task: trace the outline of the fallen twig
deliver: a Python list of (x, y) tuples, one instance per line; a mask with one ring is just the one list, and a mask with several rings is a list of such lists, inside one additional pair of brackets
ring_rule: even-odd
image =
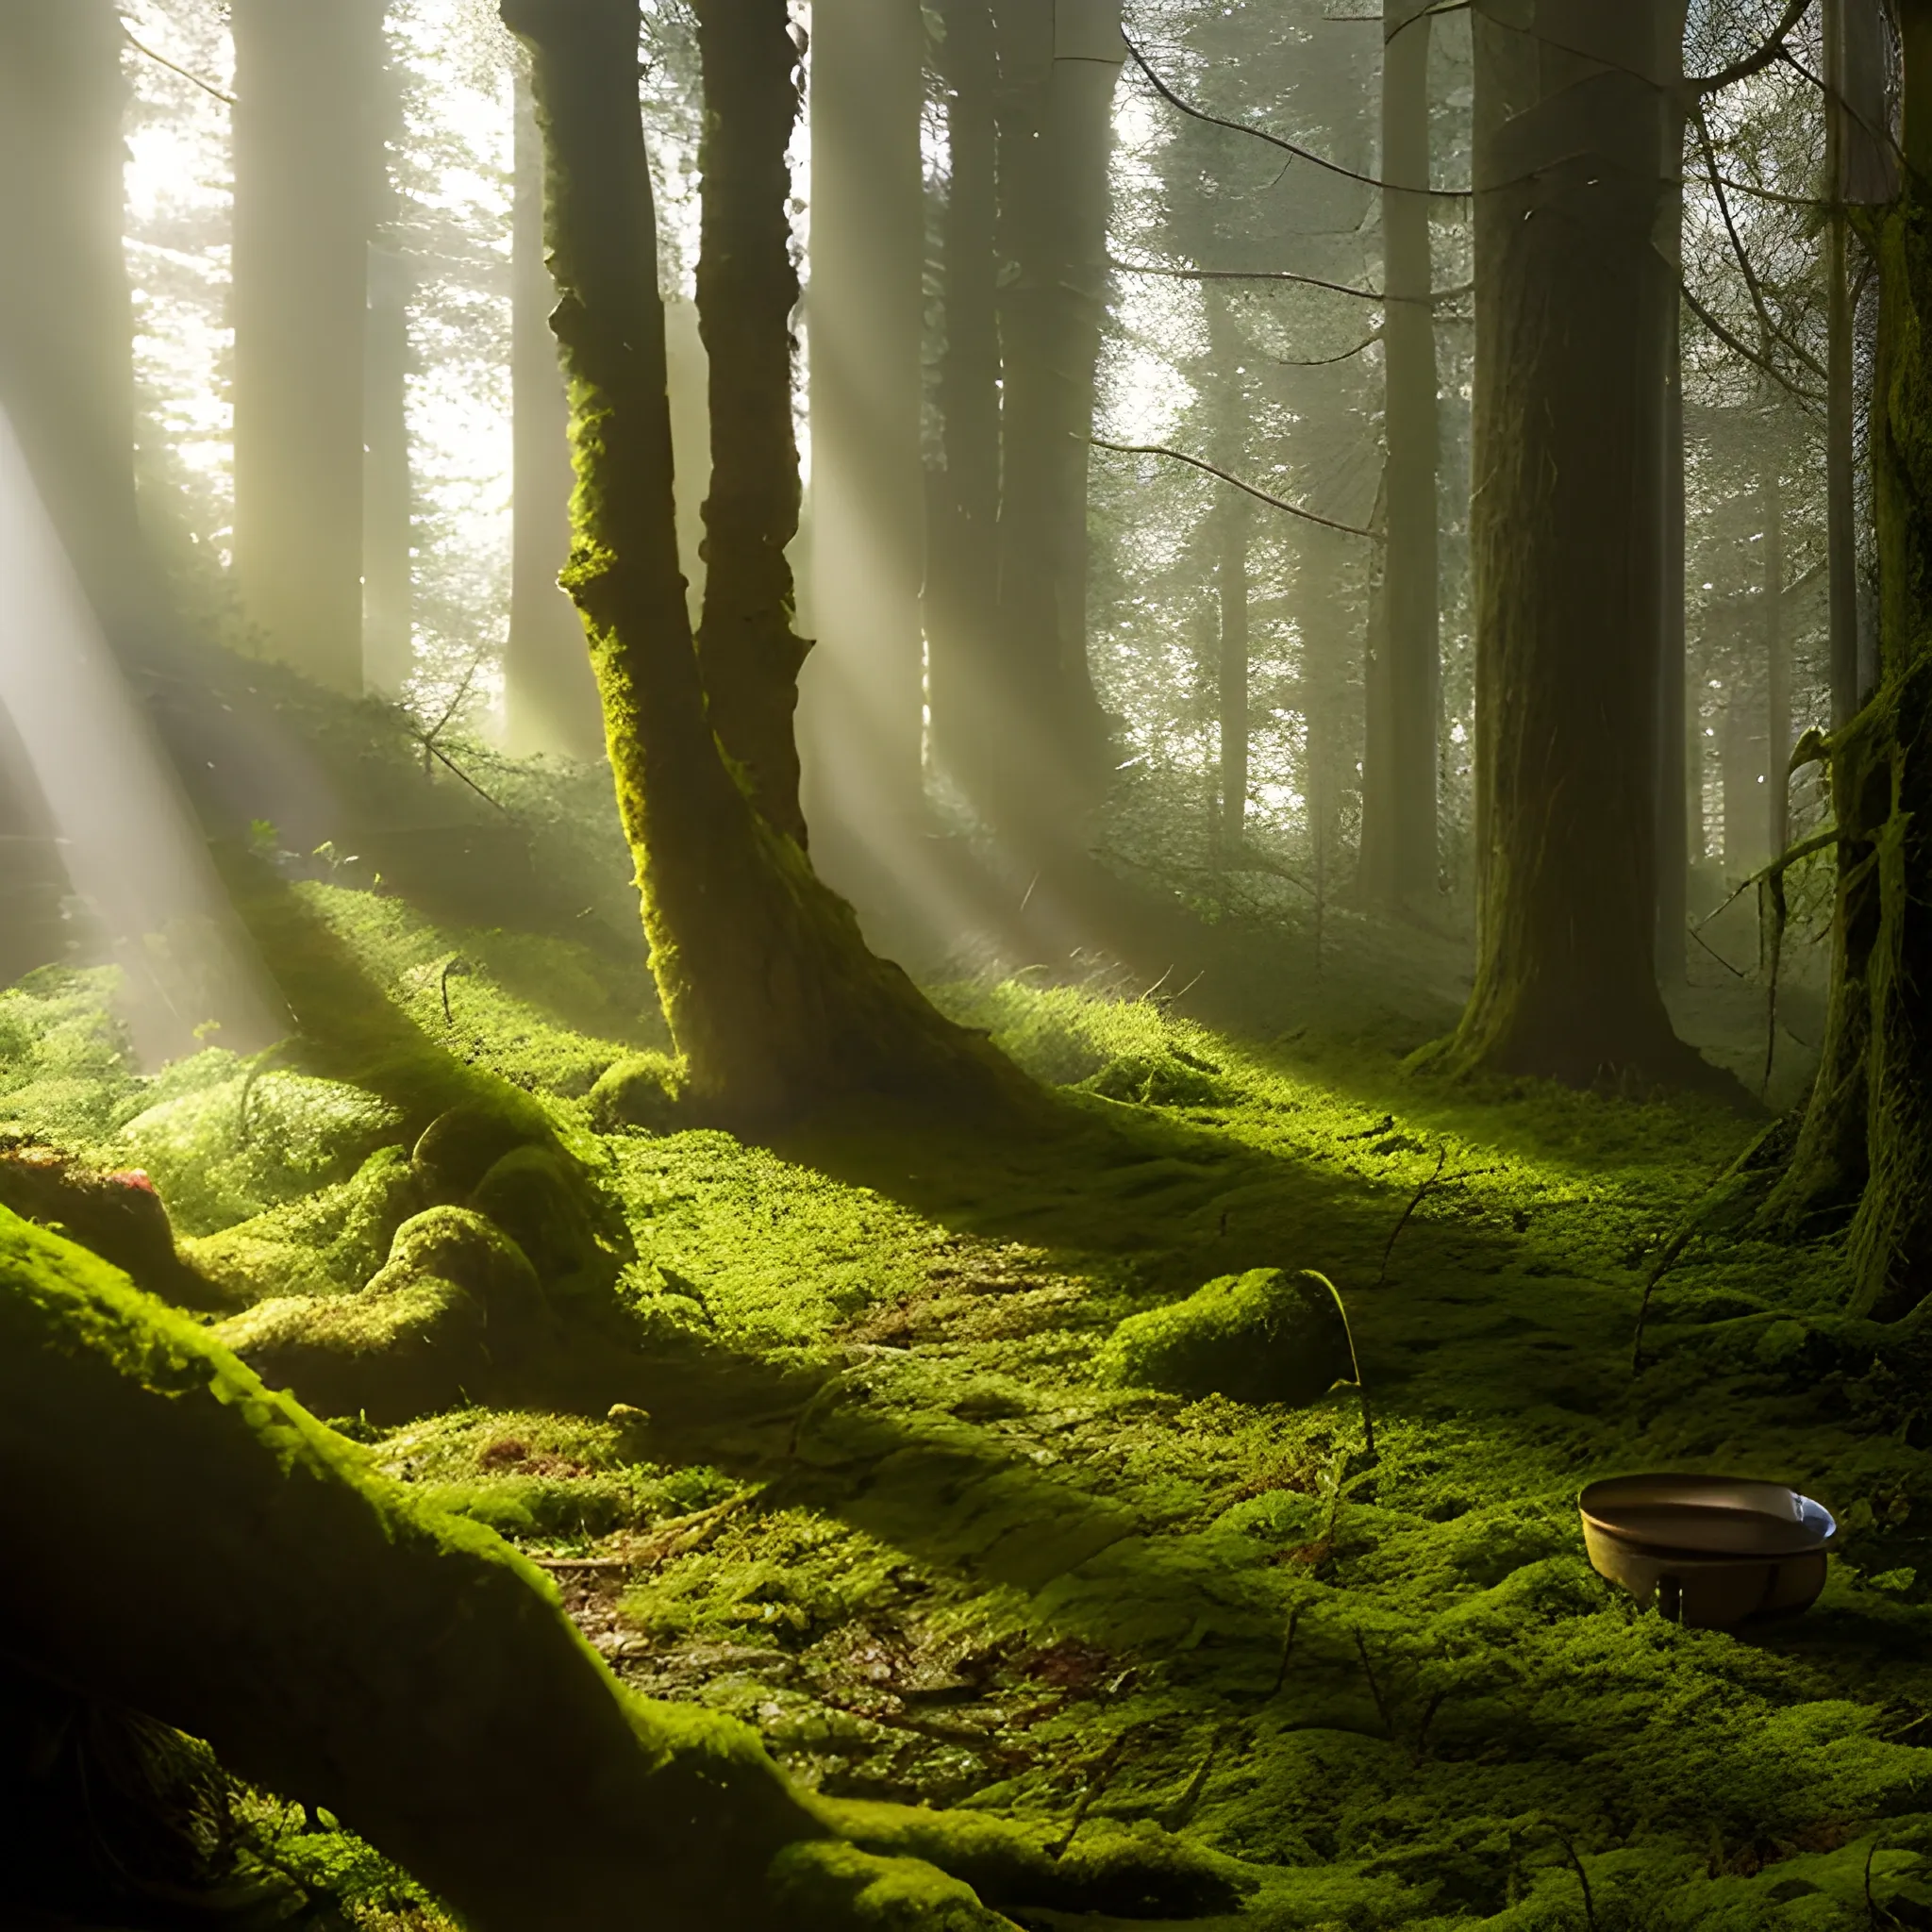
[(1120, 1732), (1098, 1761), (1080, 1796), (1063, 1837), (1048, 1848), (1048, 1856), (1056, 1860), (1063, 1857), (1072, 1844), (1094, 1804), (1109, 1783), (1132, 1733), (1130, 1729)]
[(1392, 1717), (1373, 1665), (1362, 1633), (1358, 1627), (1353, 1633), (1356, 1645), (1374, 1705), (1390, 1741), (1394, 1741), (1396, 1734)]
[(1385, 1285), (1389, 1264), (1397, 1240), (1424, 1197), (1440, 1179), (1446, 1160), (1447, 1145), (1446, 1141), (1440, 1146), (1435, 1169), (1415, 1190), (1391, 1230), (1384, 1248), (1373, 1287), (1378, 1289)]

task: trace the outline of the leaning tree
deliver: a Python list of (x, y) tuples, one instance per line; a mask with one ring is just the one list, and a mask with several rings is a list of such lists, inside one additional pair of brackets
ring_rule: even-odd
[[(753, 801), (759, 784), (782, 793), (785, 774), (774, 766), (745, 778), (720, 748), (692, 635), (677, 549), (663, 305), (658, 289), (654, 200), (635, 85), (640, 27), (639, 0), (502, 0), (503, 20), (530, 47), (535, 108), (545, 145), (545, 232), (558, 298), (553, 320), (573, 397), (574, 550), (562, 579), (584, 618), (623, 824), (635, 858), (654, 972), (694, 1105), (733, 1119), (784, 1114), (850, 1091), (887, 1092), (976, 1106), (1019, 1099), (1025, 1083), (981, 1038), (941, 1018), (900, 970), (867, 950), (851, 909), (815, 876), (796, 840), (763, 817)], [(792, 50), (779, 0), (740, 0), (729, 32), (772, 49), (756, 84), (730, 88), (710, 111), (766, 117), (738, 138), (771, 148), (763, 134), (791, 125)], [(771, 570), (733, 674), (768, 680), (764, 720), (788, 708), (797, 657), (779, 633), (785, 587)], [(791, 495), (782, 488), (744, 509), (742, 551), (778, 537)], [(715, 305), (746, 299), (742, 276), (724, 276), (714, 262), (700, 277), (713, 303), (705, 332), (723, 348), (734, 336)], [(743, 431), (765, 440), (769, 461), (790, 461), (790, 425), (748, 401)], [(773, 225), (724, 221), (722, 209), (706, 236), (770, 252), (783, 244)], [(766, 151), (741, 192), (782, 200), (786, 180)], [(782, 332), (770, 261), (754, 278), (765, 328)], [(716, 186), (733, 133), (721, 118), (708, 136), (707, 170)], [(729, 504), (722, 477), (708, 515), (714, 541)], [(726, 8), (706, 8), (713, 37)]]

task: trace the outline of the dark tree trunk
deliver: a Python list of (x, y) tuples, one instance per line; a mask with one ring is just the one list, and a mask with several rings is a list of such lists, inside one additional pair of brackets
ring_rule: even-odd
[(548, 752), (592, 759), (603, 752), (602, 716), (585, 652), (582, 625), (558, 579), (569, 558), (572, 479), (568, 400), (548, 318), (556, 294), (544, 259), (542, 159), (526, 73), (519, 73), (516, 89), (512, 322), (513, 546), (510, 617), (506, 669), (507, 739), (519, 754)]
[(1385, 309), (1386, 541), (1378, 653), (1384, 727), (1375, 734), (1380, 758), (1365, 765), (1363, 779), (1362, 874), (1369, 894), (1387, 905), (1425, 906), (1438, 891), (1437, 795), (1440, 681), (1438, 547), (1438, 392), (1428, 195), (1430, 175), (1429, 0), (1394, 0), (1385, 14), (1381, 173), (1391, 186), (1382, 192)]
[(545, 143), (546, 238), (559, 296), (554, 322), (571, 380), (577, 480), (573, 557), (564, 580), (585, 618), (623, 824), (636, 858), (654, 972), (695, 1103), (727, 1119), (785, 1115), (853, 1091), (899, 1092), (944, 1104), (1001, 1100), (1024, 1091), (1018, 1075), (981, 1040), (939, 1018), (902, 973), (866, 951), (849, 908), (819, 883), (796, 843), (768, 826), (727, 769), (709, 724), (677, 555), (663, 306), (658, 291), (654, 207), (635, 87), (639, 20), (636, 0), (505, 0), (504, 18), (532, 47), (535, 103)]
[(742, 767), (752, 799), (774, 830), (806, 844), (793, 721), (805, 645), (794, 633), (794, 586), (785, 549), (797, 532), (801, 497), (792, 406), (791, 318), (800, 291), (791, 254), (789, 145), (798, 112), (798, 50), (791, 40), (786, 0), (695, 0), (706, 105), (701, 152), (702, 236), (697, 291), (701, 334), (708, 358), (711, 478), (704, 507), (706, 582), (698, 652), (712, 725), (726, 754)]
[(936, 59), (946, 95), (948, 185), (940, 225), (942, 337), (935, 396), (940, 422), (939, 463), (928, 474), (927, 557), (924, 604), (933, 763), (940, 776), (966, 797), (980, 797), (996, 765), (999, 726), (991, 658), (996, 647), (1001, 370), (997, 310), (996, 49), (990, 0), (942, 0)]
[[(1666, 414), (1662, 450), (1660, 621), (1656, 804), (1657, 885), (1656, 962), (1661, 983), (1681, 986), (1687, 981), (1690, 906), (1690, 803), (1689, 688), (1686, 625), (1686, 540), (1685, 441), (1681, 360), (1680, 304), (1673, 300), (1665, 361)], [(1681, 229), (1681, 188), (1673, 192), (1672, 233)]]
[(236, 57), (234, 264), (234, 568), (244, 607), (273, 653), (326, 686), (358, 692), (362, 688), (363, 412), (368, 255), (381, 160), (378, 103), (382, 45), (380, 0), (336, 0), (323, 8), (299, 0), (234, 0), (232, 18)]
[(1108, 729), (1091, 684), (1086, 641), (1088, 473), (1096, 372), (1105, 311), (1113, 96), (1124, 54), (1118, 0), (1057, 0), (1049, 7), (997, 0), (1003, 105), (999, 161), (1002, 245), (1008, 263), (1001, 305), (1003, 491), (999, 525), (999, 660), (996, 689), (1004, 758), (992, 791), (981, 802), (989, 817), (1028, 843), (1073, 844), (1100, 788), (1107, 762)]
[(808, 88), (812, 147), (809, 285), (807, 295), (812, 450), (812, 605), (818, 638), (806, 677), (802, 712), (808, 791), (821, 858), (842, 879), (868, 880), (916, 835), (924, 817), (924, 653), (920, 598), (924, 574), (923, 356), (925, 219), (920, 133), (924, 91), (924, 32), (918, 0), (818, 0), (813, 15)]
[(1766, 669), (1766, 754), (1762, 778), (1766, 789), (1765, 835), (1767, 852), (1775, 858), (1790, 845), (1789, 765), (1792, 745), (1790, 653), (1783, 622), (1784, 518), (1779, 451), (1774, 447), (1766, 453), (1759, 481), (1760, 509), (1763, 522), (1762, 591), (1763, 647)]
[(1535, 0), (1507, 26), (1476, 14), (1476, 359), (1472, 536), (1477, 657), (1479, 951), (1476, 985), (1447, 1057), (1452, 1066), (1586, 1083), (1696, 1078), (1709, 1071), (1674, 1037), (1656, 983), (1656, 784), (1663, 523), (1659, 501), (1675, 281), (1655, 241), (1674, 192), (1682, 6), (1672, 0)]
[(1932, 1023), (1922, 991), (1932, 979), (1932, 359), (1924, 348), (1932, 313), (1932, 0), (1905, 0), (1899, 9), (1904, 69), (1904, 179), (1900, 198), (1875, 224), (1881, 291), (1872, 433), (1880, 585), (1878, 690), (1863, 708), (1831, 734), (1831, 786), (1839, 838), (1833, 984), (1820, 1066), (1790, 1160), (1767, 1209), (1772, 1226), (1801, 1234), (1855, 1207), (1850, 1241), (1856, 1308), (1886, 1318), (1906, 1313), (1932, 1291)]
[(0, 276), (0, 401), (9, 415), (45, 504), (108, 635), (124, 653), (136, 653), (156, 625), (135, 501), (131, 306), (123, 255), (122, 42), (116, 9), (105, 0), (12, 0), (0, 12), (0, 256), (9, 266)]

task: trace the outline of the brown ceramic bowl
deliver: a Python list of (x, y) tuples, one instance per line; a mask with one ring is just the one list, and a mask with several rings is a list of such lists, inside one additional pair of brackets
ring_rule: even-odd
[(1746, 1478), (1679, 1474), (1646, 1474), (1607, 1479), (1587, 1486), (1578, 1500), (1587, 1552), (1594, 1570), (1669, 1620), (1701, 1627), (1730, 1628), (1758, 1618), (1797, 1613), (1816, 1599), (1826, 1577), (1826, 1549), (1838, 1527), (1824, 1507), (1781, 1484)]

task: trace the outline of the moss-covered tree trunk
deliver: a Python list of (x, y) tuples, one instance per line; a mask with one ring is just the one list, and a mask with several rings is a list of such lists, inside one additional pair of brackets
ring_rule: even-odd
[(1681, 65), (1681, 0), (1538, 0), (1476, 10), (1475, 241), (1477, 341), (1471, 515), (1477, 665), (1479, 951), (1476, 984), (1447, 1057), (1457, 1067), (1587, 1083), (1700, 1078), (1704, 1064), (1674, 1037), (1657, 985), (1653, 952), (1657, 890), (1655, 824), (1666, 365), (1676, 281), (1657, 240), (1677, 170), (1675, 88)]
[[(559, 1608), (554, 1589), (485, 1530), (415, 1507), (401, 1487), (371, 1474), (356, 1450), (261, 1382), (209, 1337), (78, 1248), (0, 1209), (0, 1525), (10, 1557), (0, 1590), (0, 1641), (13, 1663), (207, 1739), (232, 1772), (336, 1813), (483, 1932), (723, 1932), (784, 1925), (831, 1932), (1011, 1932), (966, 1886), (909, 1857), (867, 1856), (787, 1784), (748, 1726), (690, 1707), (646, 1703), (621, 1689)], [(72, 1558), (81, 1549), (110, 1550), (132, 1592)]]
[(800, 291), (791, 251), (789, 146), (798, 114), (798, 51), (791, 40), (786, 0), (696, 0), (705, 106), (701, 150), (702, 231), (696, 290), (702, 337), (708, 353), (711, 471), (704, 509), (706, 575), (698, 652), (712, 725), (726, 753), (743, 768), (754, 802), (774, 829), (806, 845), (794, 727), (798, 675), (807, 648), (793, 631), (794, 586), (785, 549), (797, 532), (801, 497), (792, 406), (791, 317)]
[(655, 975), (696, 1103), (735, 1118), (784, 1114), (850, 1091), (895, 1091), (958, 1103), (1020, 1091), (1019, 1076), (979, 1039), (941, 1020), (901, 972), (867, 952), (849, 908), (817, 880), (795, 842), (767, 825), (727, 767), (709, 724), (678, 561), (663, 307), (656, 283), (655, 213), (635, 85), (639, 27), (638, 0), (504, 0), (503, 18), (532, 50), (534, 99), (546, 151), (546, 235), (559, 298), (554, 318), (571, 387), (577, 486), (573, 508), (575, 544), (565, 581), (585, 620), (624, 825), (635, 857)]
[(1932, 1292), (1932, 1023), (1924, 990), (1932, 984), (1932, 0), (1905, 0), (1899, 10), (1904, 58), (1904, 179), (1899, 200), (1874, 223), (1882, 280), (1872, 436), (1880, 581), (1879, 688), (1858, 714), (1832, 733), (1831, 785), (1839, 840), (1832, 990), (1821, 1063), (1790, 1162), (1768, 1206), (1773, 1225), (1799, 1234), (1850, 1211), (1856, 1307), (1885, 1317), (1905, 1312)]

